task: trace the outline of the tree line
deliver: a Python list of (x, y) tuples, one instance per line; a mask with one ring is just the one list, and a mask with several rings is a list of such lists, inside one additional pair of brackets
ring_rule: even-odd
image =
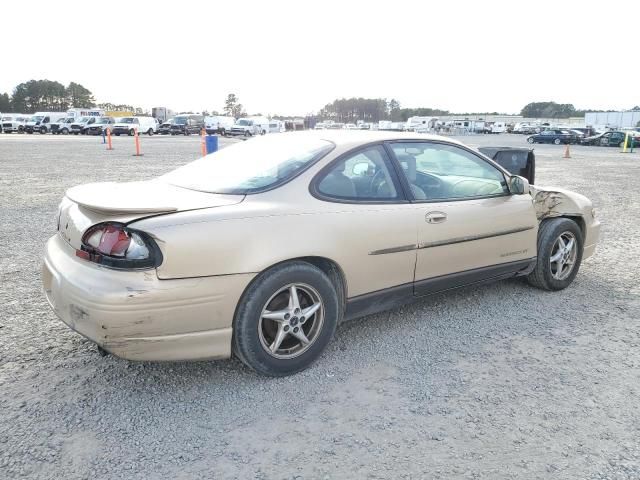
[(31, 80), (21, 83), (15, 87), (11, 95), (5, 93), (0, 95), (0, 111), (5, 112), (9, 111), (25, 113), (33, 113), (37, 111), (65, 111), (71, 108), (90, 108), (95, 105), (95, 101), (90, 90), (78, 83), (72, 81), (66, 86), (58, 81), (44, 80)]
[(399, 102), (395, 99), (373, 98), (375, 99), (361, 98), (347, 98), (337, 99), (330, 103), (326, 104), (319, 112), (318, 117), (323, 120), (331, 120), (342, 123), (356, 123), (357, 121), (370, 122), (378, 122), (382, 120), (400, 121), (404, 121), (413, 116), (436, 116), (449, 114), (449, 111), (435, 108), (419, 107), (421, 108), (402, 108)]
[[(528, 104), (521, 110), (520, 115), (529, 118), (559, 118), (580, 117), (584, 117), (586, 112), (603, 112), (603, 110), (587, 109), (577, 110), (573, 104), (561, 104), (550, 101), (545, 102), (533, 102)], [(640, 111), (640, 106), (634, 106), (630, 111)]]

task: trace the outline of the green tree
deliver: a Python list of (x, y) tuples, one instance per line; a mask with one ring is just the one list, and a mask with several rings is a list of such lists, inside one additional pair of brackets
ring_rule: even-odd
[(4, 93), (5, 94), (0, 94), (0, 112), (9, 112), (12, 110), (11, 107), (11, 100), (8, 94)]
[(567, 118), (576, 115), (576, 108), (571, 104), (560, 104), (553, 102), (534, 102), (525, 106), (520, 113), (523, 117), (532, 118)]
[(59, 82), (47, 80), (31, 80), (20, 84), (15, 87), (12, 97), (12, 109), (16, 111), (27, 113), (32, 113), (39, 110), (64, 111), (68, 108), (68, 103), (66, 102), (65, 87)]
[(231, 116), (235, 118), (238, 118), (246, 115), (243, 110), (243, 106), (239, 102), (238, 98), (234, 93), (229, 93), (225, 102), (224, 112), (227, 116)]
[(80, 84), (74, 82), (70, 82), (65, 91), (67, 102), (70, 107), (77, 108), (91, 108), (95, 106), (95, 101), (91, 91)]
[(389, 108), (389, 114), (391, 121), (400, 121), (401, 119), (401, 112), (400, 105), (398, 101), (394, 99), (391, 99), (388, 104)]

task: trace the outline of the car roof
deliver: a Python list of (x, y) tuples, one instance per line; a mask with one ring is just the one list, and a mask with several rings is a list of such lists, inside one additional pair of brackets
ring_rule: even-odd
[(421, 134), (410, 132), (386, 131), (356, 130), (329, 130), (310, 130), (302, 132), (294, 132), (298, 135), (305, 135), (314, 138), (318, 138), (332, 142), (337, 146), (348, 146), (385, 141), (400, 140), (411, 140), (436, 141), (445, 142), (457, 145), (464, 145), (460, 141), (437, 135)]

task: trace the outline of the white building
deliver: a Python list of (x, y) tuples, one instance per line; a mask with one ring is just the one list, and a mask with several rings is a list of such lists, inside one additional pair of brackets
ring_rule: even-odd
[(640, 119), (640, 111), (611, 111), (609, 112), (587, 112), (585, 115), (585, 124), (597, 128), (595, 129), (617, 128), (632, 128), (638, 126)]

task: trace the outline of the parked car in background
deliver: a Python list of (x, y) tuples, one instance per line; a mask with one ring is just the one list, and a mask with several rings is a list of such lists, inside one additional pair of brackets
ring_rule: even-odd
[(488, 127), (487, 132), (487, 133), (494, 134), (496, 134), (505, 133), (507, 129), (505, 123), (503, 122), (494, 122)]
[[(581, 143), (584, 145), (603, 146), (608, 146), (623, 147), (625, 142), (626, 132), (615, 130), (584, 138)], [(634, 144), (636, 145), (640, 144), (640, 132), (637, 135), (633, 136)]]
[(147, 116), (132, 116), (130, 117), (124, 117), (118, 118), (112, 127), (112, 133), (117, 136), (121, 134), (125, 134), (133, 136), (136, 131), (140, 134), (147, 134), (151, 137), (158, 130), (158, 124), (156, 118)]
[(159, 125), (157, 132), (160, 135), (167, 135), (171, 133), (171, 126), (173, 123), (173, 118), (171, 118)]
[(356, 130), (359, 128), (353, 123), (346, 123), (343, 128), (347, 130)]
[(557, 145), (564, 144), (571, 144), (576, 143), (577, 135), (565, 130), (559, 130), (551, 129), (549, 130), (545, 130), (538, 134), (534, 134), (527, 138), (527, 142), (532, 144), (535, 143), (552, 143)]
[(2, 118), (2, 131), (7, 134), (14, 133), (23, 133), (25, 124), (30, 117), (24, 114), (3, 114), (1, 118)]
[(108, 116), (104, 116), (96, 119), (96, 121), (91, 124), (84, 127), (83, 134), (94, 135), (102, 135), (106, 130), (108, 128), (112, 129), (115, 124), (115, 118)]
[[(260, 374), (283, 377), (306, 369), (323, 354), (340, 322), (401, 306), (425, 296), (488, 281), (524, 277), (534, 287), (550, 291), (562, 291), (576, 279), (582, 261), (594, 254), (601, 227), (590, 199), (565, 189), (536, 186), (454, 139), (410, 133), (329, 131), (267, 136), (232, 145), (150, 181), (93, 183), (69, 189), (62, 200), (57, 215), (57, 231), (46, 244), (42, 272), (43, 291), (54, 312), (72, 329), (119, 357), (132, 360), (197, 360), (235, 356)], [(383, 335), (408, 335), (411, 324)]]
[(181, 114), (173, 117), (173, 122), (170, 128), (171, 135), (183, 135), (200, 134), (202, 130), (205, 126), (204, 121), (204, 116), (196, 114)]
[(51, 132), (51, 123), (56, 123), (67, 116), (65, 112), (37, 112), (24, 124), (24, 131), (29, 134), (36, 133), (45, 134)]
[(257, 116), (238, 119), (231, 129), (226, 133), (235, 136), (243, 136), (247, 137), (257, 135), (265, 135), (269, 130), (269, 121), (266, 117)]
[(86, 127), (94, 123), (100, 117), (96, 116), (88, 116), (82, 117), (77, 118), (70, 124), (69, 129), (69, 133), (76, 135), (83, 134), (85, 133), (85, 127)]
[(235, 117), (223, 116), (208, 116), (204, 118), (205, 130), (207, 134), (218, 134), (225, 135), (226, 132), (232, 128), (236, 121)]
[[(50, 132), (55, 135), (55, 134), (59, 134), (61, 133), (61, 129), (65, 124), (65, 122), (69, 122), (69, 124), (73, 122), (73, 118), (68, 116), (65, 116), (65, 117), (58, 119), (58, 121), (51, 123), (50, 128)], [(68, 134), (68, 128), (67, 130), (66, 134), (67, 132)]]
[(75, 117), (68, 116), (64, 118), (57, 122), (51, 125), (51, 134), (59, 134), (66, 135), (71, 133), (71, 125), (76, 121)]

